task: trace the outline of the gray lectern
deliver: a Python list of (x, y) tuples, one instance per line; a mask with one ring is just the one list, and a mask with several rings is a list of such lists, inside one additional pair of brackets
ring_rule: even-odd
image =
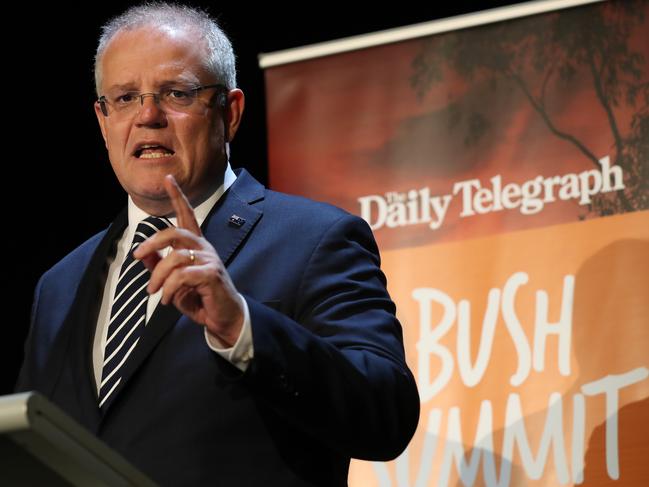
[(72, 486), (89, 487), (156, 486), (153, 482), (131, 465), (122, 457), (103, 443), (38, 393), (31, 392), (0, 397), (0, 487), (47, 487)]

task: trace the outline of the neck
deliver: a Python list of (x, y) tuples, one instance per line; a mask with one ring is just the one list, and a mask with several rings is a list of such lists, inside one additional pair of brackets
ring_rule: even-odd
[[(133, 202), (139, 209), (150, 215), (159, 216), (173, 216), (174, 210), (171, 201), (167, 196), (159, 199), (143, 198), (136, 195), (130, 195)], [(187, 196), (189, 200), (191, 207), (195, 209), (197, 207), (213, 195), (217, 189), (223, 185), (224, 179), (222, 175), (220, 178), (215, 178), (213, 182)]]
[(143, 199), (133, 195), (130, 195), (133, 202), (139, 209), (150, 215), (157, 216), (167, 216), (173, 213), (173, 207), (169, 198), (161, 199), (159, 200)]

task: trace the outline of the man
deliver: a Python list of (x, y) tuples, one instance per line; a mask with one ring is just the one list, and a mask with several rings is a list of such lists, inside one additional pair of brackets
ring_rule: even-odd
[(129, 196), (127, 207), (106, 230), (87, 241), (43, 275), (37, 287), (25, 358), (17, 389), (40, 391), (161, 485), (228, 485), (329, 486), (346, 485), (349, 457), (384, 460), (398, 456), (413, 435), (420, 406), (414, 381), (405, 363), (400, 328), (378, 264), (378, 254), (371, 232), (363, 221), (331, 206), (266, 190), (242, 169), (235, 175), (228, 163), (228, 144), (237, 132), (244, 106), (244, 95), (236, 86), (233, 54), (229, 41), (207, 14), (184, 7), (155, 4), (132, 8), (105, 26), (96, 55), (97, 102), (94, 107), (115, 174)]

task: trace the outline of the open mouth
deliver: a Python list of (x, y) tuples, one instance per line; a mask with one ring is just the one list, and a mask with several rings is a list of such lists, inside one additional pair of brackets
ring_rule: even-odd
[(151, 144), (145, 144), (135, 150), (134, 155), (136, 158), (147, 159), (155, 159), (159, 158), (168, 157), (174, 154), (174, 151), (165, 147), (161, 145)]

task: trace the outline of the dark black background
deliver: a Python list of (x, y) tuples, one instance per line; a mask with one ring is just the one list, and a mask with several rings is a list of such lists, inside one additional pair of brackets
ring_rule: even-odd
[[(126, 201), (125, 195), (113, 176), (93, 111), (94, 87), (92, 63), (100, 26), (132, 3), (116, 2), (52, 3), (46, 7), (16, 4), (3, 12), (5, 27), (2, 37), (2, 88), (0, 115), (2, 123), (3, 197), (5, 211), (3, 256), (6, 264), (2, 292), (6, 317), (2, 320), (0, 394), (11, 392), (22, 358), (22, 345), (29, 326), (29, 316), (33, 290), (40, 275), (80, 243), (107, 226)], [(379, 8), (379, 2), (320, 3), (304, 2), (295, 6), (273, 2), (258, 7), (246, 2), (191, 2), (206, 9), (218, 19), (233, 43), (238, 58), (239, 84), (246, 94), (246, 108), (242, 125), (233, 144), (233, 166), (246, 166), (262, 183), (267, 183), (265, 103), (263, 73), (258, 67), (257, 56), (260, 52), (269, 52), (453, 16), (519, 2), (511, 1), (402, 2)]]

